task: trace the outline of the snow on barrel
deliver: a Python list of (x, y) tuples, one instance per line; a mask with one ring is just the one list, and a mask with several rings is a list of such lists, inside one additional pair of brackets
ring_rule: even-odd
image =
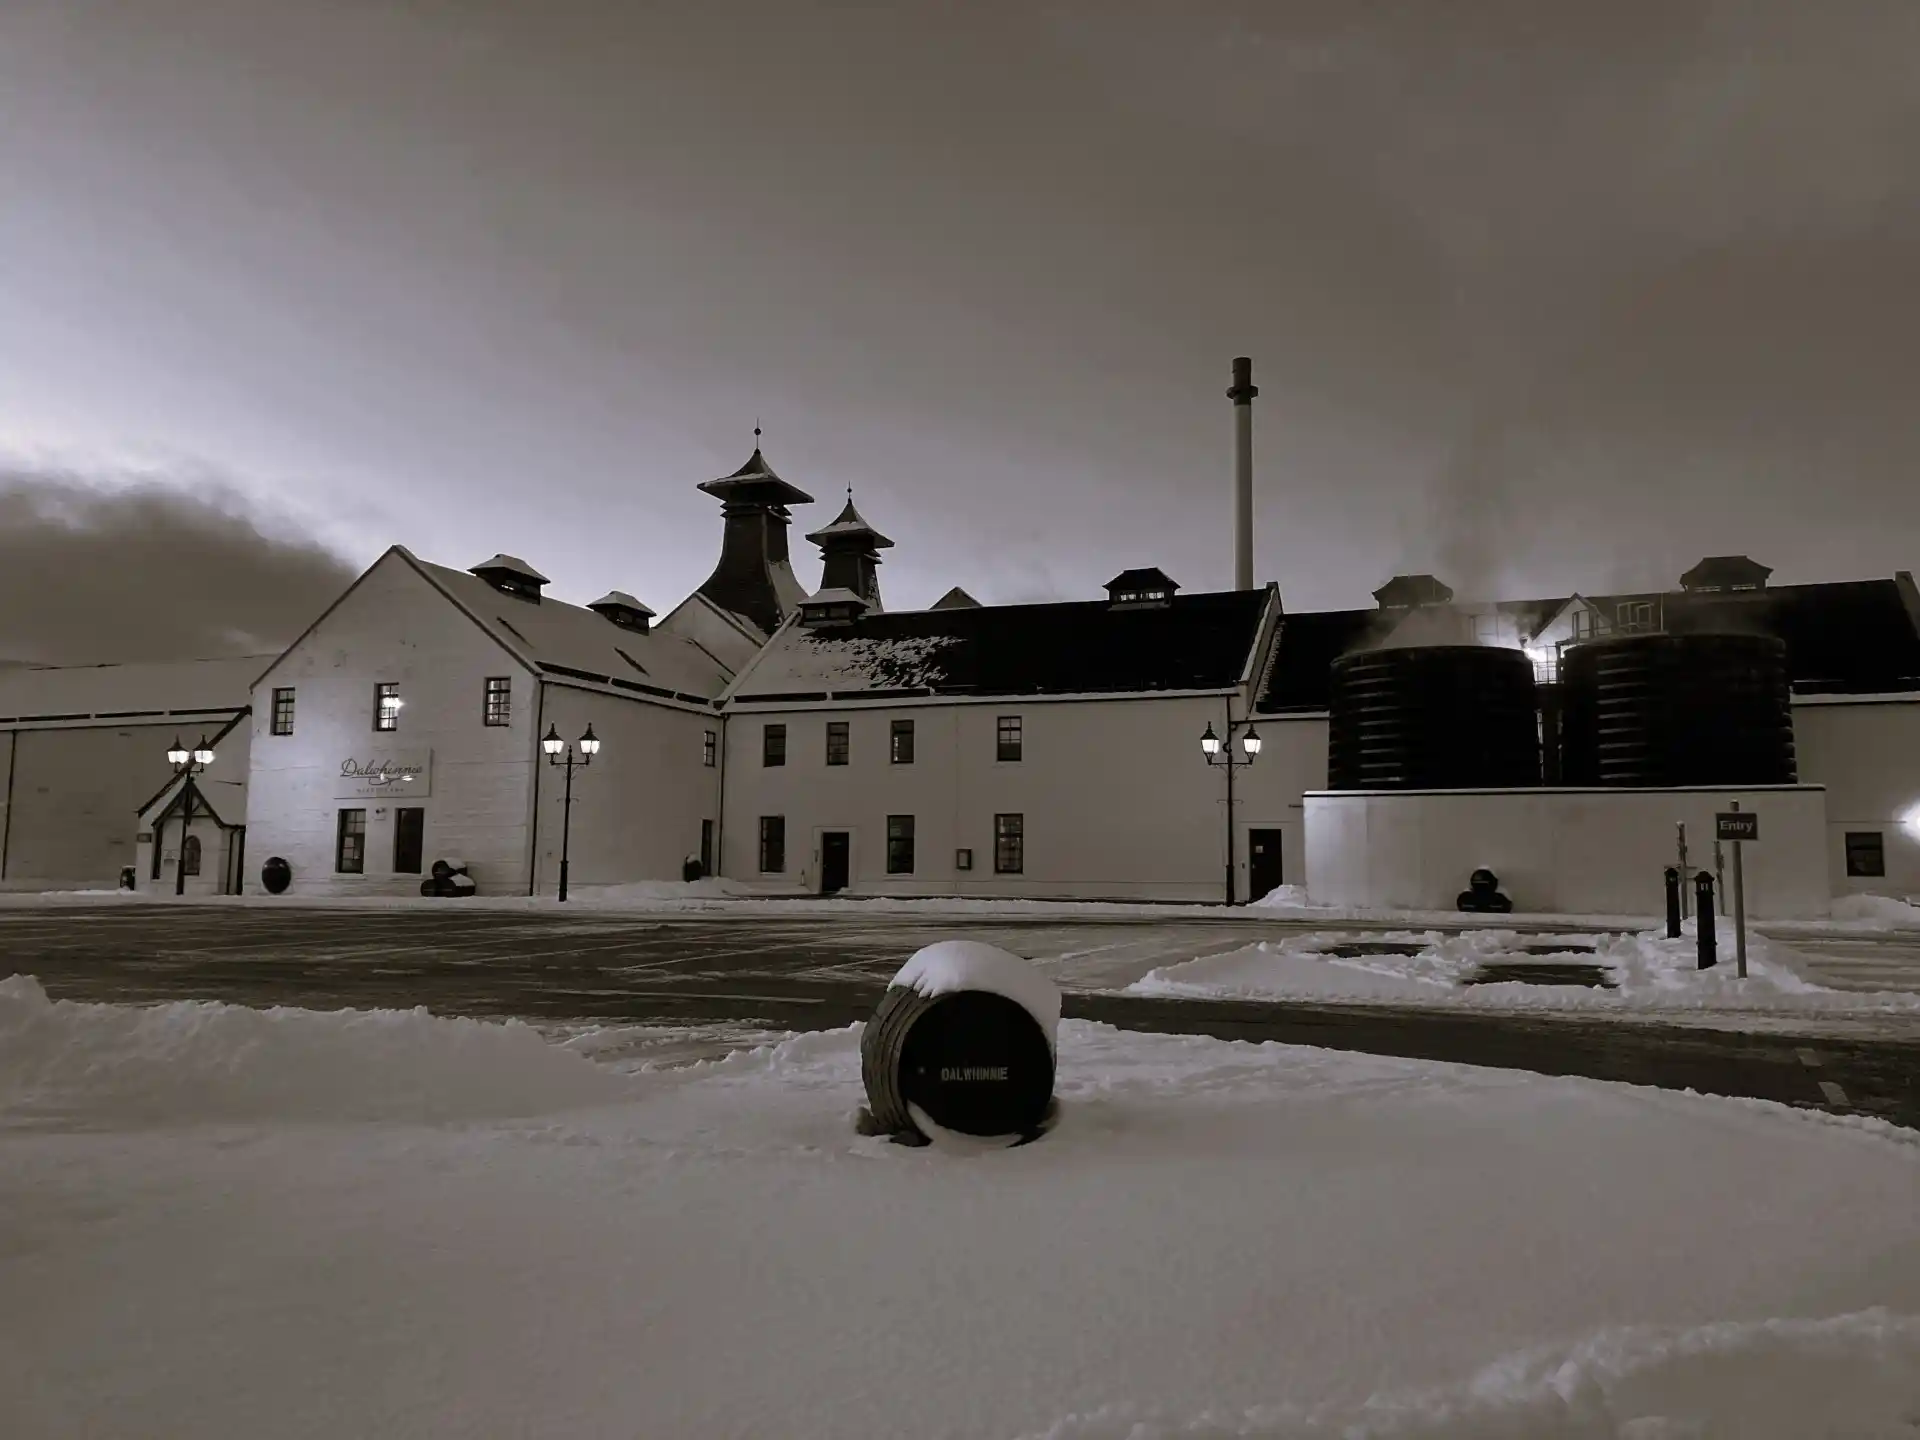
[(1058, 989), (1025, 959), (997, 947), (974, 941), (942, 941), (919, 950), (894, 978), (862, 1035), (862, 1071), (874, 1132), (924, 1140), (911, 1112), (916, 1106), (934, 1125), (963, 1134), (986, 1137), (1038, 1135), (1050, 1109), (1055, 1075), (1055, 1044), (1061, 1006)]

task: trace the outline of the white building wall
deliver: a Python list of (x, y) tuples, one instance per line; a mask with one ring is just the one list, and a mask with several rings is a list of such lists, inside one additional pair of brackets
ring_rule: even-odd
[[(1878, 700), (1797, 701), (1793, 712), (1800, 779), (1824, 785), (1827, 791), (1827, 855), (1833, 893), (1878, 893), (1899, 896), (1920, 895), (1920, 695)], [(1876, 832), (1882, 835), (1886, 874), (1881, 877), (1849, 877), (1846, 872), (1845, 837), (1850, 832)]]
[[(255, 686), (248, 813), (248, 893), (258, 893), (260, 868), (269, 857), (283, 856), (293, 868), (291, 895), (414, 894), (435, 858), (463, 858), (481, 894), (524, 894), (527, 888), (537, 686), (534, 676), (396, 554), (388, 554)], [(357, 799), (340, 796), (342, 762), (409, 761), (431, 755), (431, 773), (426, 797)], [(393, 872), (395, 807), (417, 804), (426, 810), (423, 874)], [(366, 873), (346, 876), (334, 872), (337, 813), (347, 806), (367, 810)], [(512, 715), (508, 726), (483, 725), (484, 681), (489, 676), (512, 676)], [(397, 681), (404, 704), (395, 733), (373, 730), (375, 684)], [(272, 690), (283, 685), (296, 689), (294, 734), (271, 735)]]
[(1327, 788), (1328, 717), (1323, 713), (1292, 716), (1259, 716), (1256, 723), (1263, 747), (1255, 765), (1239, 773), (1236, 784), (1241, 831), (1239, 853), (1243, 861), (1238, 895), (1247, 896), (1245, 858), (1248, 853), (1246, 832), (1256, 828), (1282, 831), (1283, 884), (1306, 885), (1305, 794)]
[(1676, 861), (1676, 823), (1687, 824), (1690, 868), (1711, 870), (1715, 814), (1735, 801), (1760, 816), (1760, 839), (1744, 847), (1747, 911), (1754, 918), (1818, 918), (1829, 914), (1826, 795), (1817, 785), (1729, 790), (1560, 789), (1436, 792), (1324, 792), (1306, 795), (1307, 886), (1317, 904), (1451, 910), (1475, 867), (1491, 868), (1518, 911), (1647, 916), (1664, 910), (1663, 869)]
[[(1151, 697), (1114, 700), (1003, 699), (990, 702), (735, 710), (727, 722), (723, 875), (780, 891), (816, 891), (820, 884), (820, 835), (843, 829), (851, 835), (850, 893), (1143, 898), (1212, 901), (1224, 898), (1225, 777), (1205, 765), (1198, 738), (1210, 721), (1219, 730), (1227, 710), (1225, 697)], [(1016, 876), (994, 871), (994, 816), (1019, 813), (1024, 819), (1024, 869)], [(886, 874), (886, 818), (897, 813), (915, 816), (915, 872), (909, 876)], [(763, 876), (758, 869), (759, 817), (786, 818), (787, 868), (781, 876)], [(1024, 750), (1019, 762), (997, 761), (997, 718), (1021, 716)], [(850, 762), (844, 767), (825, 764), (826, 725), (832, 719), (850, 723)], [(762, 730), (768, 721), (788, 726), (787, 763), (776, 768), (762, 765)], [(914, 764), (889, 763), (890, 721), (915, 721)], [(971, 850), (972, 869), (959, 870), (955, 851)]]
[[(574, 770), (570, 854), (570, 886), (681, 879), (684, 860), (699, 855), (702, 819), (719, 822), (720, 715), (683, 710), (550, 682), (546, 688), (543, 725), (552, 723), (564, 739), (576, 741), (590, 723), (603, 747), (590, 765)], [(564, 768), (543, 760), (539, 778), (538, 893), (553, 894), (558, 882), (565, 786)], [(714, 731), (716, 765), (703, 765), (703, 734)]]
[[(193, 896), (224, 894), (236, 845), (244, 861), (246, 849), (243, 833), (248, 811), (247, 784), (250, 769), (251, 729), (245, 718), (214, 744), (215, 762), (195, 780), (201, 799), (213, 808), (222, 825), (207, 817), (199, 804), (189, 833), (198, 837), (202, 848), (200, 874), (186, 876), (184, 893)], [(132, 821), (135, 891), (174, 895), (183, 834), (177, 813), (156, 830), (151, 817), (164, 808), (176, 791), (171, 787)], [(171, 771), (162, 746), (161, 775)], [(181, 736), (189, 747), (200, 737)], [(159, 852), (158, 872), (154, 865), (156, 847)]]

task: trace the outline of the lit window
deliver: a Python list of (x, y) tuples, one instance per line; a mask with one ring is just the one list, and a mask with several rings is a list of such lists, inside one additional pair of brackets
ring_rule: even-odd
[(511, 716), (511, 677), (488, 677), (485, 682), (484, 703), (484, 725), (498, 727), (509, 726)]
[(293, 734), (295, 707), (295, 687), (275, 687), (272, 694), (270, 734), (277, 736), (289, 736)]
[(376, 685), (376, 691), (373, 727), (376, 731), (388, 732), (397, 731), (398, 718), (403, 703), (400, 697), (398, 684), (393, 682), (383, 682)]

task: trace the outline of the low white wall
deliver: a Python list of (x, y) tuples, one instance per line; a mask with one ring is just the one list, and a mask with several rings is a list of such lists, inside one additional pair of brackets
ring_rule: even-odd
[(1664, 910), (1663, 868), (1676, 862), (1676, 823), (1687, 826), (1690, 869), (1713, 869), (1714, 815), (1734, 801), (1760, 816), (1760, 840), (1746, 844), (1743, 855), (1747, 912), (1755, 918), (1818, 918), (1830, 908), (1825, 791), (1816, 785), (1743, 789), (1538, 789), (1495, 791), (1309, 792), (1305, 797), (1307, 887), (1315, 904), (1451, 910), (1474, 868), (1491, 868), (1519, 911), (1573, 914), (1658, 914)]

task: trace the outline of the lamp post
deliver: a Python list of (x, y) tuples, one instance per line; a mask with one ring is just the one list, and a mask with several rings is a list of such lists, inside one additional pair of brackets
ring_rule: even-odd
[(564, 903), (568, 897), (571, 795), (574, 768), (588, 766), (602, 745), (590, 725), (576, 743), (565, 741), (558, 735), (556, 726), (551, 724), (541, 743), (550, 764), (565, 766), (565, 781), (563, 797), (563, 821), (558, 900)]
[(176, 863), (176, 896), (183, 895), (186, 870), (187, 844), (197, 791), (194, 778), (213, 762), (215, 756), (204, 735), (197, 747), (190, 752), (177, 737), (165, 755), (173, 767), (175, 776), (183, 781), (181, 793), (182, 807), (181, 817), (182, 835), (179, 853)]
[[(1226, 772), (1226, 903), (1230, 907), (1236, 904), (1236, 851), (1234, 827), (1234, 779), (1236, 771), (1254, 764), (1263, 744), (1250, 718), (1234, 721), (1228, 711), (1225, 740), (1216, 733), (1210, 722), (1199, 741), (1207, 764), (1212, 767), (1223, 767)], [(1235, 758), (1231, 741), (1236, 731), (1244, 731), (1239, 738), (1245, 758)]]

